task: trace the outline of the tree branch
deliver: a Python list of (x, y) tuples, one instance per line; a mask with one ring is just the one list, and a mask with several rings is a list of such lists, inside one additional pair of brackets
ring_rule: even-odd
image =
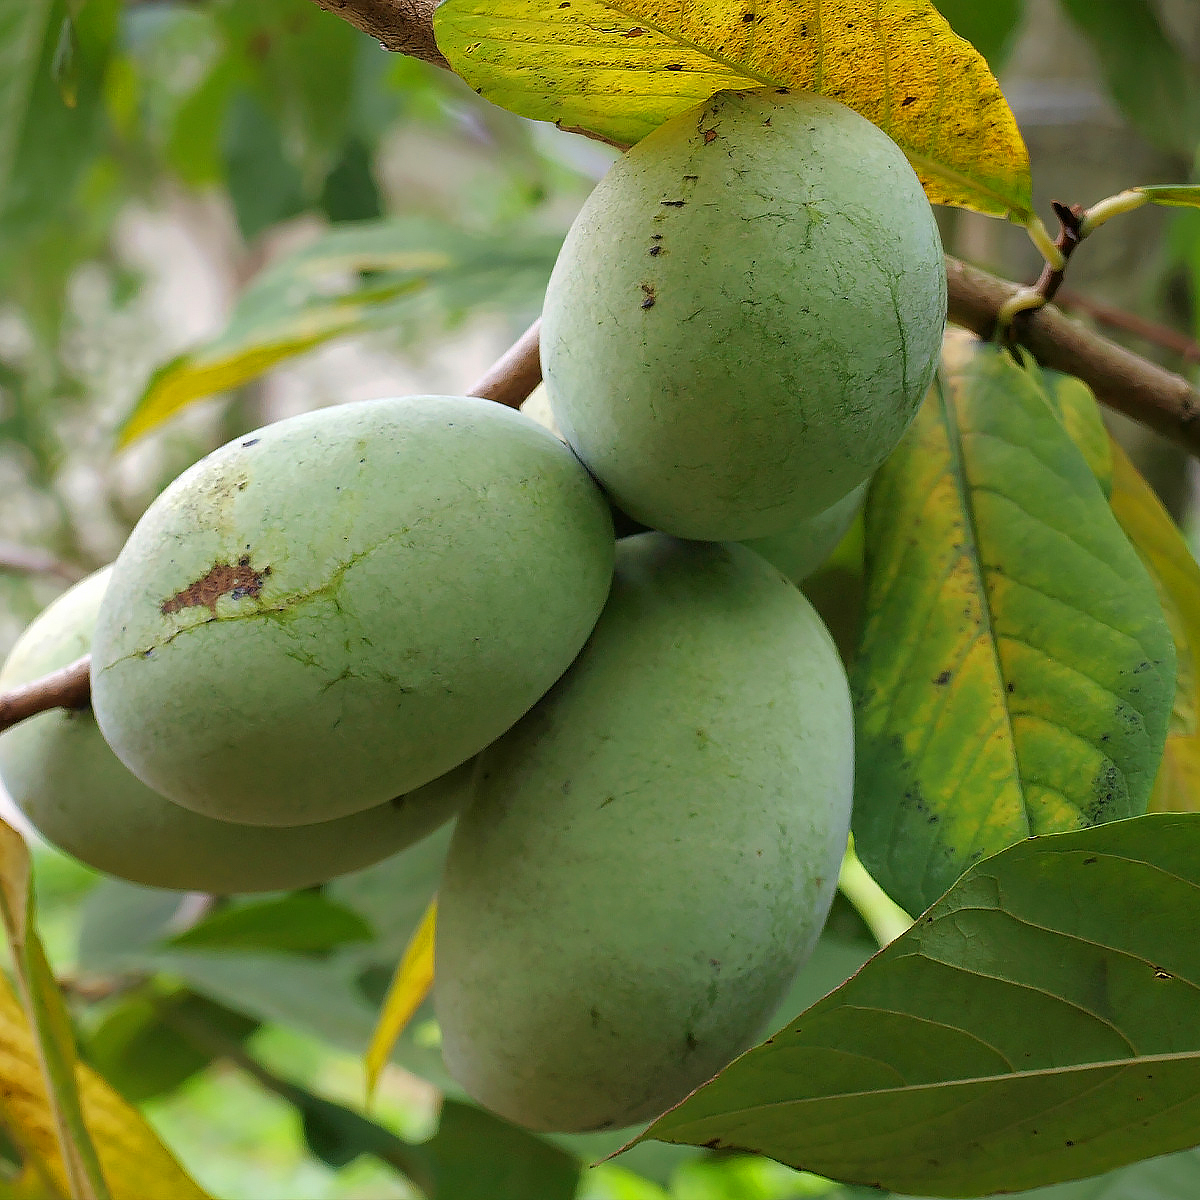
[(468, 395), (489, 399), (512, 408), (518, 408), (542, 380), (539, 352), (540, 317), (525, 332), (521, 337), (468, 391)]
[[(1200, 392), (1185, 379), (1128, 350), (1066, 317), (1058, 308), (1050, 305), (1022, 316), (1012, 329), (1013, 340), (1029, 349), (1043, 365), (1076, 376), (1088, 384), (1102, 402), (1162, 434), (1195, 455), (1200, 455)], [(947, 256), (950, 320), (985, 338), (992, 337), (1000, 308), (1019, 290), (1018, 286)]]
[(73, 663), (30, 683), (0, 694), (0, 733), (22, 721), (39, 713), (55, 708), (81, 709), (88, 707), (90, 700), (90, 658), (85, 656)]
[(82, 576), (82, 571), (44, 551), (12, 543), (0, 541), (0, 571), (31, 575), (53, 575), (72, 583), (78, 581)]
[(377, 40), (388, 50), (405, 54), (447, 69), (449, 65), (437, 47), (432, 28), (432, 16), (438, 0), (312, 0), (320, 7), (340, 17)]

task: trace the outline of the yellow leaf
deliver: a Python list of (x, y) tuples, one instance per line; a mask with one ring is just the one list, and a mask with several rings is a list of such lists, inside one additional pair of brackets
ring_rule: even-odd
[(1200, 650), (1200, 568), (1177, 528), (1151, 488), (1115, 441), (1112, 445), (1112, 507), (1116, 517), (1145, 564), (1157, 588), (1176, 647), (1177, 663), (1177, 684), (1164, 755), (1151, 798), (1150, 811), (1200, 811), (1200, 680), (1196, 657)]
[[(207, 1195), (183, 1171), (137, 1111), (85, 1066), (78, 1066), (77, 1077), (85, 1120), (90, 1127), (114, 1200), (146, 1200), (169, 1197), (173, 1200), (208, 1200)], [(34, 1039), (25, 1016), (7, 980), (0, 976), (0, 1101), (0, 1123), (29, 1158), (26, 1175), (48, 1177), (61, 1195), (70, 1195)], [(18, 1196), (38, 1196), (46, 1194), (29, 1182), (27, 1189), (13, 1192)]]
[(854, 108), (887, 132), (911, 160), (932, 202), (963, 207), (1024, 222), (1031, 218), (1032, 192), (1028, 154), (1008, 105), (982, 55), (955, 33), (929, 0), (620, 0), (444, 0), (433, 15), (437, 43), (456, 72), (491, 101), (521, 114), (596, 135), (619, 146), (632, 145), (672, 116), (727, 88), (785, 86), (823, 93)]
[(36, 929), (29, 851), (20, 834), (0, 820), (0, 914), (16, 970), (21, 997), (36, 1034), (35, 1046), (40, 1070), (48, 1089), (48, 1110), (53, 1119), (55, 1137), (71, 1196), (77, 1200), (107, 1200), (110, 1194), (82, 1114), (74, 1075), (75, 1047), (68, 1014), (45, 957)]
[(437, 903), (435, 898), (429, 905), (398, 966), (391, 982), (365, 1057), (368, 1097), (372, 1094), (393, 1047), (431, 989), (434, 976), (434, 949)]

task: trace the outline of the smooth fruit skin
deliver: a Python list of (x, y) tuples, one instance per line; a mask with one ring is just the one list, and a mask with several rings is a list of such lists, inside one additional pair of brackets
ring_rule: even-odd
[[(125, 768), (105, 743), (90, 710), (56, 710), (30, 718), (0, 736), (0, 780), (27, 819), (48, 841), (98, 870), (146, 886), (221, 894), (303, 888), (376, 862), (418, 841), (457, 812), (469, 795), (472, 762), (416, 791), (361, 813), (320, 824), (278, 829), (217, 821), (182, 808), (149, 789)], [(0, 674), (0, 690), (18, 686), (70, 663), (86, 652), (109, 575), (107, 567), (75, 585), (51, 604), (19, 638)]]
[(869, 484), (865, 481), (822, 513), (799, 521), (779, 533), (756, 539), (749, 539), (744, 543), (770, 562), (795, 583), (800, 584), (830, 557), (861, 510)]
[(93, 643), (93, 702), (101, 730), (122, 761), (148, 785), (182, 805), (216, 818), (263, 825), (304, 824), (357, 812), (420, 786), (473, 756), (517, 720), (560, 677), (585, 641), (605, 601), (612, 570), (613, 535), (607, 502), (569, 449), (535, 423), (500, 405), (474, 398), (425, 396), (347, 404), (282, 421), (229, 443), (180, 476), (150, 507), (118, 556)]
[(647, 525), (687, 538), (739, 540), (772, 534), (828, 508), (866, 478), (892, 450), (917, 410), (935, 369), (947, 312), (944, 261), (938, 230), (919, 181), (898, 147), (868, 120), (828, 97), (772, 88), (724, 92), (662, 125), (615, 164), (589, 197), (566, 238), (547, 289), (541, 337), (542, 364), (555, 418), (576, 451), (624, 512)]
[(689, 544), (652, 532), (621, 541), (610, 601), (580, 658), (537, 707), (479, 758), (472, 801), (456, 827), (439, 895), (435, 995), (446, 1066), (472, 1097), (513, 1122), (541, 1131), (575, 1131), (624, 1126), (656, 1115), (719, 1070), (752, 1041), (811, 951), (832, 899), (849, 826), (853, 760), (851, 707), (843, 668), (824, 627), (800, 592), (764, 560), (740, 545)]

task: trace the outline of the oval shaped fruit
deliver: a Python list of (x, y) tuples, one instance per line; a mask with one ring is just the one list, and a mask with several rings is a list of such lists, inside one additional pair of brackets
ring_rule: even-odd
[(684, 543), (653, 532), (621, 541), (611, 597), (583, 653), (541, 703), (478, 759), (473, 800), (456, 827), (439, 895), (435, 997), (446, 1065), (470, 1095), (506, 1118), (538, 1131), (579, 1131), (632, 1124), (666, 1109), (748, 1046), (809, 954), (831, 903), (849, 827), (853, 763), (851, 710), (845, 675), (830, 638), (806, 599), (780, 573), (744, 546)]
[(771, 563), (796, 584), (800, 584), (826, 561), (837, 547), (861, 509), (870, 482), (864, 481), (831, 507), (815, 516), (798, 521), (783, 531), (763, 538), (749, 539), (744, 543)]
[[(146, 886), (222, 894), (306, 887), (376, 862), (418, 841), (457, 812), (468, 797), (473, 761), (415, 791), (358, 814), (318, 824), (279, 829), (218, 821), (192, 812), (153, 792), (124, 767), (106, 744), (89, 709), (40, 713), (0, 735), (0, 781), (28, 820), (49, 842), (100, 871)], [(110, 572), (107, 568), (76, 584), (45, 609), (19, 638), (0, 672), (0, 691), (21, 685), (68, 664), (86, 652)]]
[(945, 265), (936, 224), (918, 179), (896, 145), (865, 118), (828, 97), (775, 88), (725, 92), (663, 124), (614, 165), (587, 200), (566, 238), (547, 289), (541, 338), (542, 365), (555, 417), (575, 450), (625, 512), (647, 525), (687, 538), (719, 540), (766, 536), (825, 510), (867, 477), (897, 444), (933, 378), (946, 315)]
[(531, 420), (492, 402), (464, 397), (411, 397), (347, 404), (282, 421), (226, 445), (180, 476), (150, 507), (118, 556), (93, 643), (93, 703), (102, 732), (123, 762), (154, 790), (205, 815), (252, 824), (300, 825), (360, 811), (424, 784), (474, 755), (518, 719), (565, 670), (589, 634), (608, 592), (614, 539), (607, 502), (569, 449)]

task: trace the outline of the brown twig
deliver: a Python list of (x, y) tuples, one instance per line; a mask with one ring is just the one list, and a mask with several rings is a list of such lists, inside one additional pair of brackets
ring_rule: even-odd
[(26, 719), (54, 708), (83, 709), (90, 704), (90, 657), (84, 656), (71, 664), (34, 681), (0, 695), (0, 733)]
[(1067, 264), (1082, 241), (1082, 220), (1086, 211), (1081, 205), (1068, 206), (1052, 200), (1052, 206), (1060, 222), (1061, 230), (1055, 244), (1062, 254), (1062, 263), (1058, 268), (1047, 262), (1034, 288), (1047, 303), (1053, 301), (1060, 289), (1065, 278)]
[[(1076, 376), (1088, 384), (1104, 404), (1133, 418), (1200, 457), (1200, 392), (1187, 380), (1130, 351), (1065, 316), (1056, 306), (1049, 305), (1023, 316), (1015, 330), (1015, 340), (1029, 349), (1042, 364)], [(947, 256), (950, 320), (987, 339), (993, 336), (999, 310), (1020, 289), (1013, 284)]]
[(432, 17), (438, 0), (312, 0), (320, 7), (340, 17), (379, 41), (386, 49), (408, 55), (447, 69), (449, 65), (438, 48), (433, 34)]
[(1058, 293), (1057, 302), (1063, 309), (1083, 313), (1097, 323), (1128, 334), (1179, 356), (1186, 363), (1200, 363), (1200, 343), (1175, 329), (1146, 319), (1122, 309), (1095, 300), (1072, 290), (1064, 289)]
[(541, 322), (540, 318), (531, 325), (514, 345), (468, 390), (467, 395), (489, 399), (512, 408), (518, 408), (542, 379), (539, 352), (539, 338)]
[(31, 575), (49, 575), (56, 576), (68, 582), (76, 582), (83, 576), (83, 571), (42, 550), (7, 542), (0, 541), (0, 571)]

